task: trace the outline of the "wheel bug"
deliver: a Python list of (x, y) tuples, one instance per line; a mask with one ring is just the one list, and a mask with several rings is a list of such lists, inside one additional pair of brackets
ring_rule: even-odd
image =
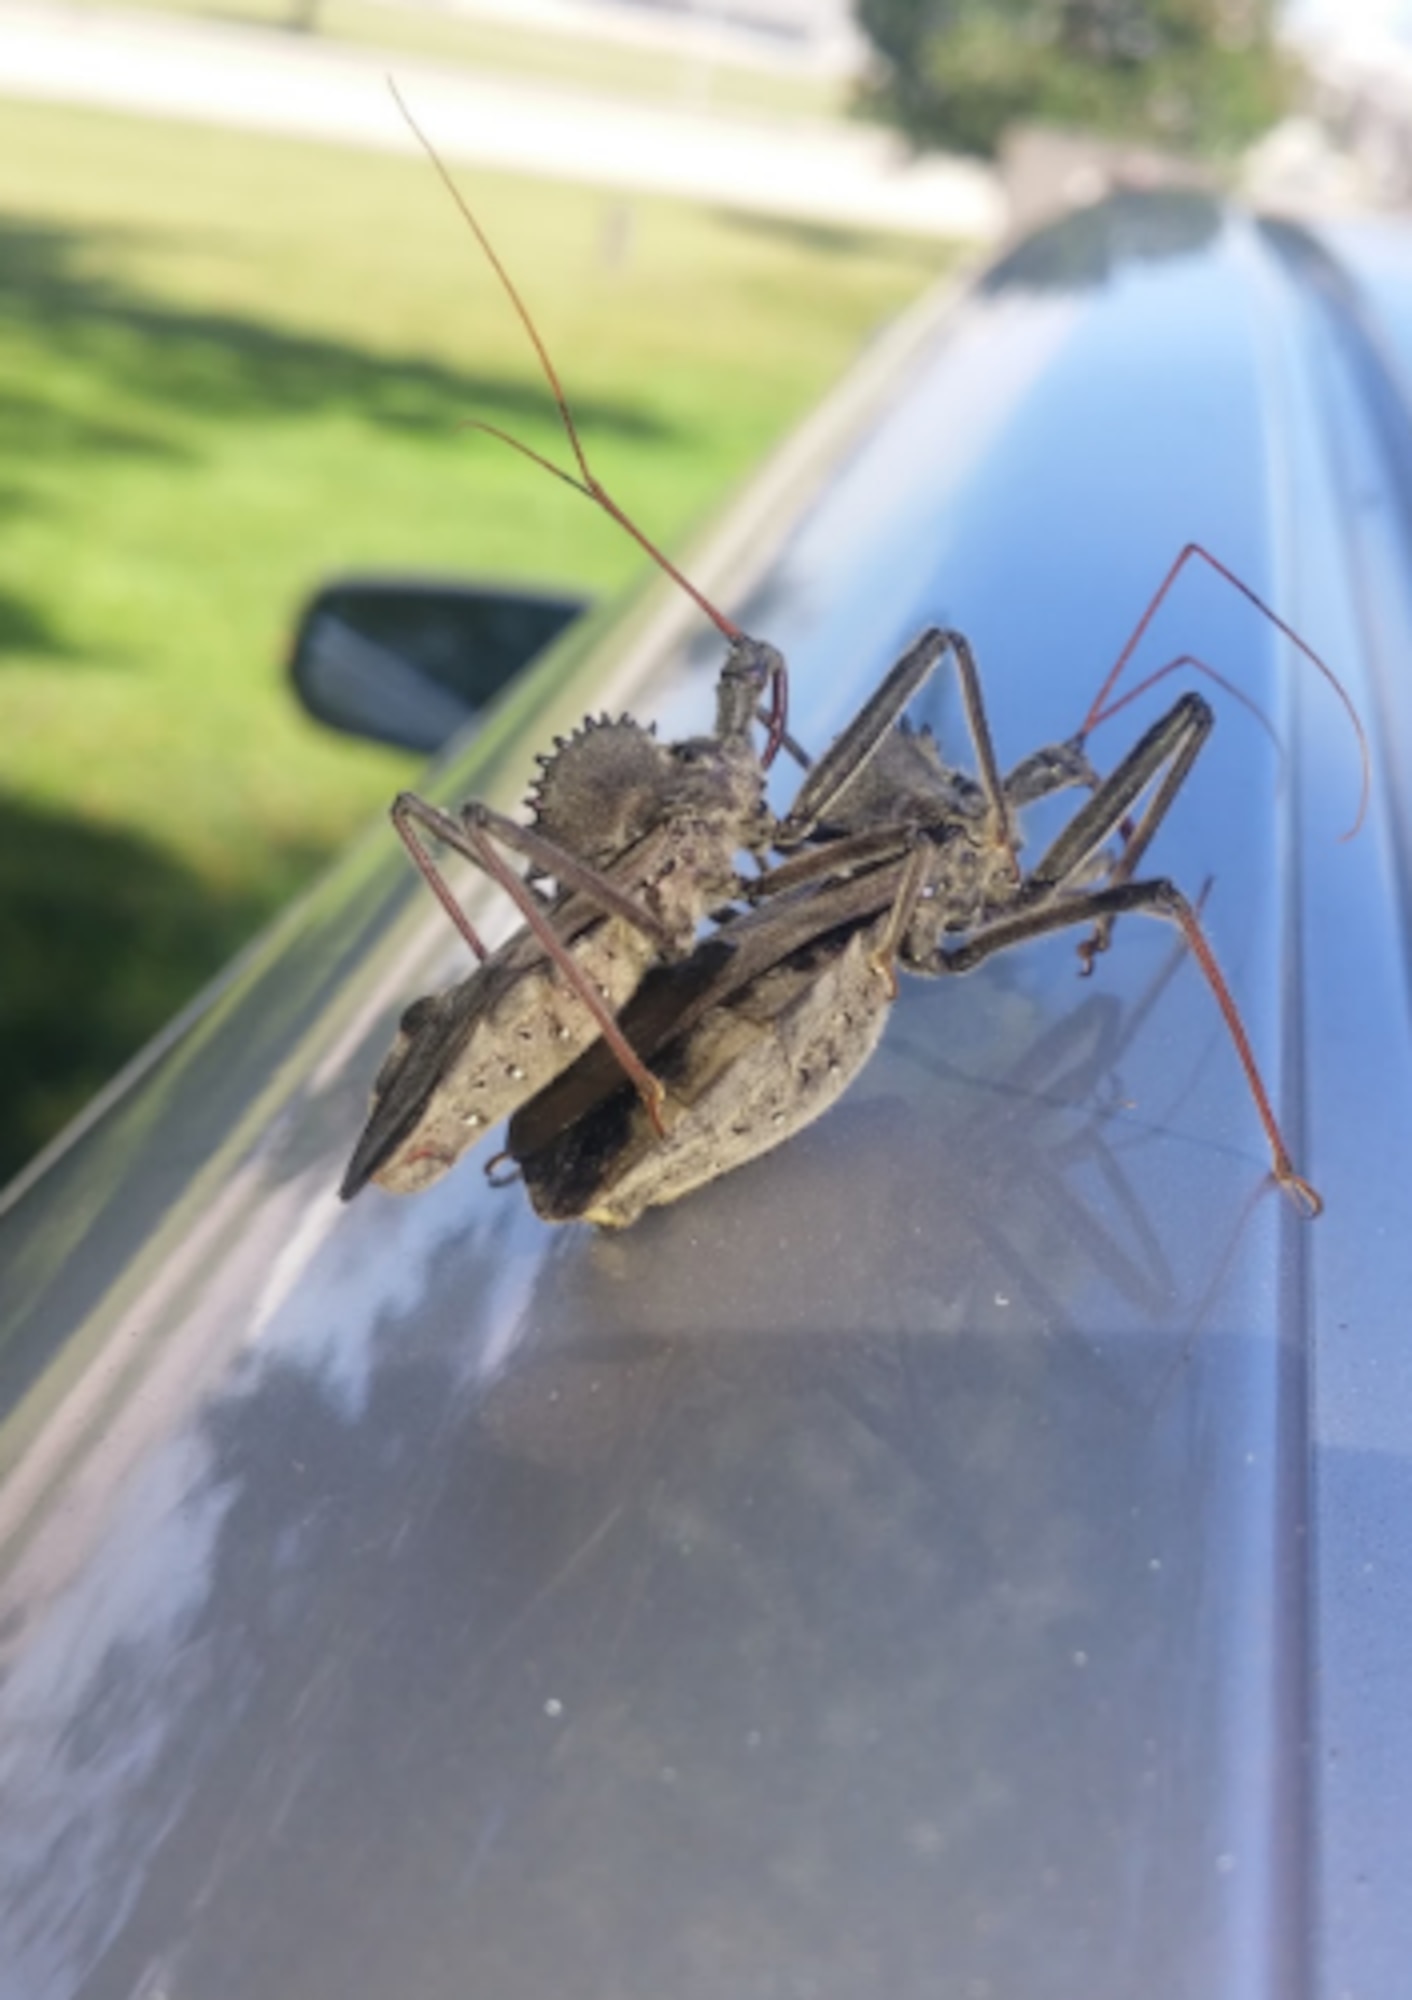
[[(640, 1095), (652, 1127), (660, 1130), (662, 1089), (619, 1032), (614, 1016), (655, 958), (689, 953), (707, 912), (737, 892), (736, 856), (743, 849), (763, 856), (772, 842), (774, 824), (763, 803), (764, 774), (786, 737), (787, 679), (783, 658), (722, 615), (634, 524), (593, 474), (549, 352), (498, 254), (393, 86), (393, 95), (487, 257), (532, 344), (557, 407), (578, 473), (570, 473), (491, 425), (471, 421), (589, 498), (625, 529), (706, 613), (728, 641), (713, 735), (667, 745), (628, 717), (590, 722), (541, 760), (529, 828), (474, 800), (452, 813), (406, 792), (393, 803), (392, 822), (429, 887), (481, 963), (465, 981), (409, 1007), (373, 1088), (372, 1109), (341, 1186), (348, 1200), (372, 1179), (394, 1192), (415, 1192), (438, 1178), (490, 1128), (549, 1081), (600, 1035)], [(429, 837), (471, 861), (506, 890), (526, 927), (495, 953), (488, 953), (432, 858)], [(505, 859), (508, 848), (558, 885), (552, 902)], [(758, 752), (752, 734), (768, 690), (767, 744)]]
[[(1109, 697), (1164, 594), (1191, 556), (1205, 557), (1273, 620), (1330, 681), (1352, 718), (1364, 761), (1360, 824), (1368, 786), (1367, 748), (1356, 713), (1333, 673), (1266, 605), (1195, 544), (1179, 556), (1073, 739), (1037, 752), (1000, 778), (972, 650), (959, 632), (930, 630), (911, 647), (809, 775), (777, 834), (780, 848), (803, 850), (764, 875), (752, 891), (764, 906), (732, 928), (738, 952), (713, 971), (704, 959), (650, 981), (622, 1021), (629, 1039), (652, 1056), (684, 1109), (665, 1139), (646, 1129), (633, 1103), (606, 1078), (595, 1053), (512, 1119), (508, 1147), (540, 1216), (623, 1226), (778, 1145), (835, 1102), (875, 1049), (896, 987), (894, 963), (920, 974), (964, 973), (996, 953), (1063, 927), (1092, 926), (1079, 951), (1084, 972), (1108, 945), (1118, 916), (1147, 913), (1177, 926), (1213, 992), (1267, 1137), (1275, 1178), (1310, 1217), (1323, 1207), (1316, 1190), (1295, 1171), (1236, 1007), (1190, 901), (1166, 878), (1137, 879), (1135, 871), (1215, 724), (1209, 703), (1185, 692), (1102, 780), (1085, 753), (1088, 733), (1132, 696)], [(944, 766), (932, 735), (896, 726), (909, 700), (947, 655), (955, 657), (979, 777)], [(1016, 814), (1046, 795), (1076, 785), (1092, 794), (1027, 873), (1017, 863)]]

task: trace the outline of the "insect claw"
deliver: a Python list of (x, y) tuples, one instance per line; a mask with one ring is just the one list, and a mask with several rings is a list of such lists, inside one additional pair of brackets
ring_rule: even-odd
[(874, 952), (869, 954), (868, 963), (872, 971), (880, 977), (886, 986), (889, 1000), (894, 1002), (900, 994), (893, 953), (889, 950), (884, 952)]
[(1295, 1173), (1287, 1158), (1280, 1158), (1275, 1164), (1274, 1177), (1305, 1220), (1315, 1220), (1322, 1214), (1324, 1207), (1323, 1199), (1311, 1183)]
[(1091, 935), (1078, 944), (1075, 951), (1081, 962), (1079, 977), (1086, 978), (1092, 975), (1097, 957), (1108, 951), (1111, 941), (1111, 925), (1100, 920), (1096, 925)]
[[(521, 1170), (509, 1150), (503, 1149), (486, 1162), (483, 1169), (486, 1179), (492, 1187), (501, 1188), (512, 1186), (522, 1178)], [(502, 1165), (507, 1161), (511, 1162), (511, 1169), (506, 1171)]]
[(667, 1137), (668, 1129), (664, 1114), (667, 1101), (667, 1091), (658, 1078), (649, 1074), (648, 1085), (643, 1094), (643, 1101), (657, 1138), (663, 1140)]

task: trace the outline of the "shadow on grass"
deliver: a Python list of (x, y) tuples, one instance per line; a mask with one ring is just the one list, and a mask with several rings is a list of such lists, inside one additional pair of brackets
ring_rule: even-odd
[[(448, 431), (470, 415), (509, 427), (546, 414), (547, 393), (532, 384), (452, 369), (412, 354), (387, 354), (291, 333), (233, 315), (188, 311), (150, 298), (101, 272), (99, 258), (124, 238), (116, 231), (84, 232), (12, 218), (0, 222), (0, 328), (33, 337), (47, 364), (44, 376), (0, 395), (0, 458), (11, 470), (27, 456), (96, 453), (185, 457), (191, 448), (174, 433), (174, 415), (224, 419), (349, 411), (371, 426)], [(669, 428), (629, 403), (576, 396), (575, 413), (584, 426), (639, 438), (662, 438)], [(81, 382), (81, 402), (70, 391)]]
[(266, 889), (242, 889), (225, 896), (152, 843), (0, 796), (0, 1184), (10, 1177), (217, 971), (285, 899), (290, 872), (311, 870), (319, 855), (289, 855), (280, 881)]
[(0, 667), (4, 664), (6, 654), (14, 652), (43, 656), (53, 659), (73, 658), (72, 650), (62, 638), (45, 610), (12, 592), (0, 588)]

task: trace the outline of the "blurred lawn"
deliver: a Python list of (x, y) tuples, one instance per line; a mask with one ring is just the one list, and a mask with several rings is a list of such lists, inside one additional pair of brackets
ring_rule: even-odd
[[(843, 117), (850, 110), (852, 91), (846, 79), (797, 75), (723, 62), (706, 65), (696, 57), (604, 39), (551, 33), (539, 28), (386, 0), (141, 0), (141, 11), (175, 13), (301, 32), (301, 21), (312, 15), (311, 33), (316, 37), (601, 93), (679, 102), (685, 107), (789, 117)], [(82, 0), (82, 11), (104, 12), (102, 0)]]
[[(364, 566), (471, 572), (612, 589), (641, 561), (628, 540), (510, 452), (454, 429), (473, 412), (556, 454), (561, 442), (523, 337), (426, 164), (195, 128), (7, 104), (0, 146), (0, 1177), (13, 1170), (412, 773), (413, 760), (324, 733), (293, 706), (282, 679), (285, 630), (299, 598), (325, 573)], [(868, 333), (937, 273), (937, 246), (751, 221), (679, 205), (478, 174), (473, 195), (559, 357), (601, 477), (667, 546), (720, 499), (844, 368)]]

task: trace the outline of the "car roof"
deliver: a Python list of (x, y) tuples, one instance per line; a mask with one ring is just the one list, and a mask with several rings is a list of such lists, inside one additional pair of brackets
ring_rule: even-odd
[[(880, 1051), (843, 1103), (790, 1145), (619, 1235), (544, 1226), (472, 1156), (421, 1196), (334, 1194), (400, 1010), (460, 972), (460, 947), (385, 830), (372, 831), (14, 1190), (0, 1221), (7, 1301), (0, 1313), (0, 1761), (10, 1802), (0, 1843), (0, 1930), (17, 1994), (655, 1994), (1148, 1996), (1392, 1992), (1406, 1952), (1409, 1425), (1405, 1139), (1412, 1113), (1408, 1004), (1409, 534), (1401, 391), (1374, 297), (1326, 239), (1182, 192), (1118, 198), (1056, 224), (896, 327), (759, 481), (692, 568), (735, 617), (788, 652), (794, 733), (822, 747), (924, 624), (960, 627), (975, 644), (1002, 766), (1073, 734), (1177, 552), (1196, 541), (1221, 558), (1337, 669), (1369, 731), (1373, 799), (1357, 841), (1358, 744), (1330, 687), (1199, 558), (1163, 605), (1133, 671), (1192, 654), (1250, 698), (1256, 716), (1196, 672), (1219, 722), (1151, 857), (1202, 909), (1297, 1159), (1328, 1204), (1314, 1224), (1279, 1195), (1232, 1044), (1200, 974), (1166, 926), (1127, 918), (1089, 981), (1065, 932), (953, 980), (905, 980)], [(514, 807), (547, 740), (589, 711), (629, 705), (670, 739), (707, 727), (720, 641), (660, 583), (576, 628), (428, 778), (430, 796)], [(1104, 770), (1177, 692), (1168, 679), (1090, 739)], [(957, 763), (966, 750), (954, 686), (938, 675), (916, 710)]]

